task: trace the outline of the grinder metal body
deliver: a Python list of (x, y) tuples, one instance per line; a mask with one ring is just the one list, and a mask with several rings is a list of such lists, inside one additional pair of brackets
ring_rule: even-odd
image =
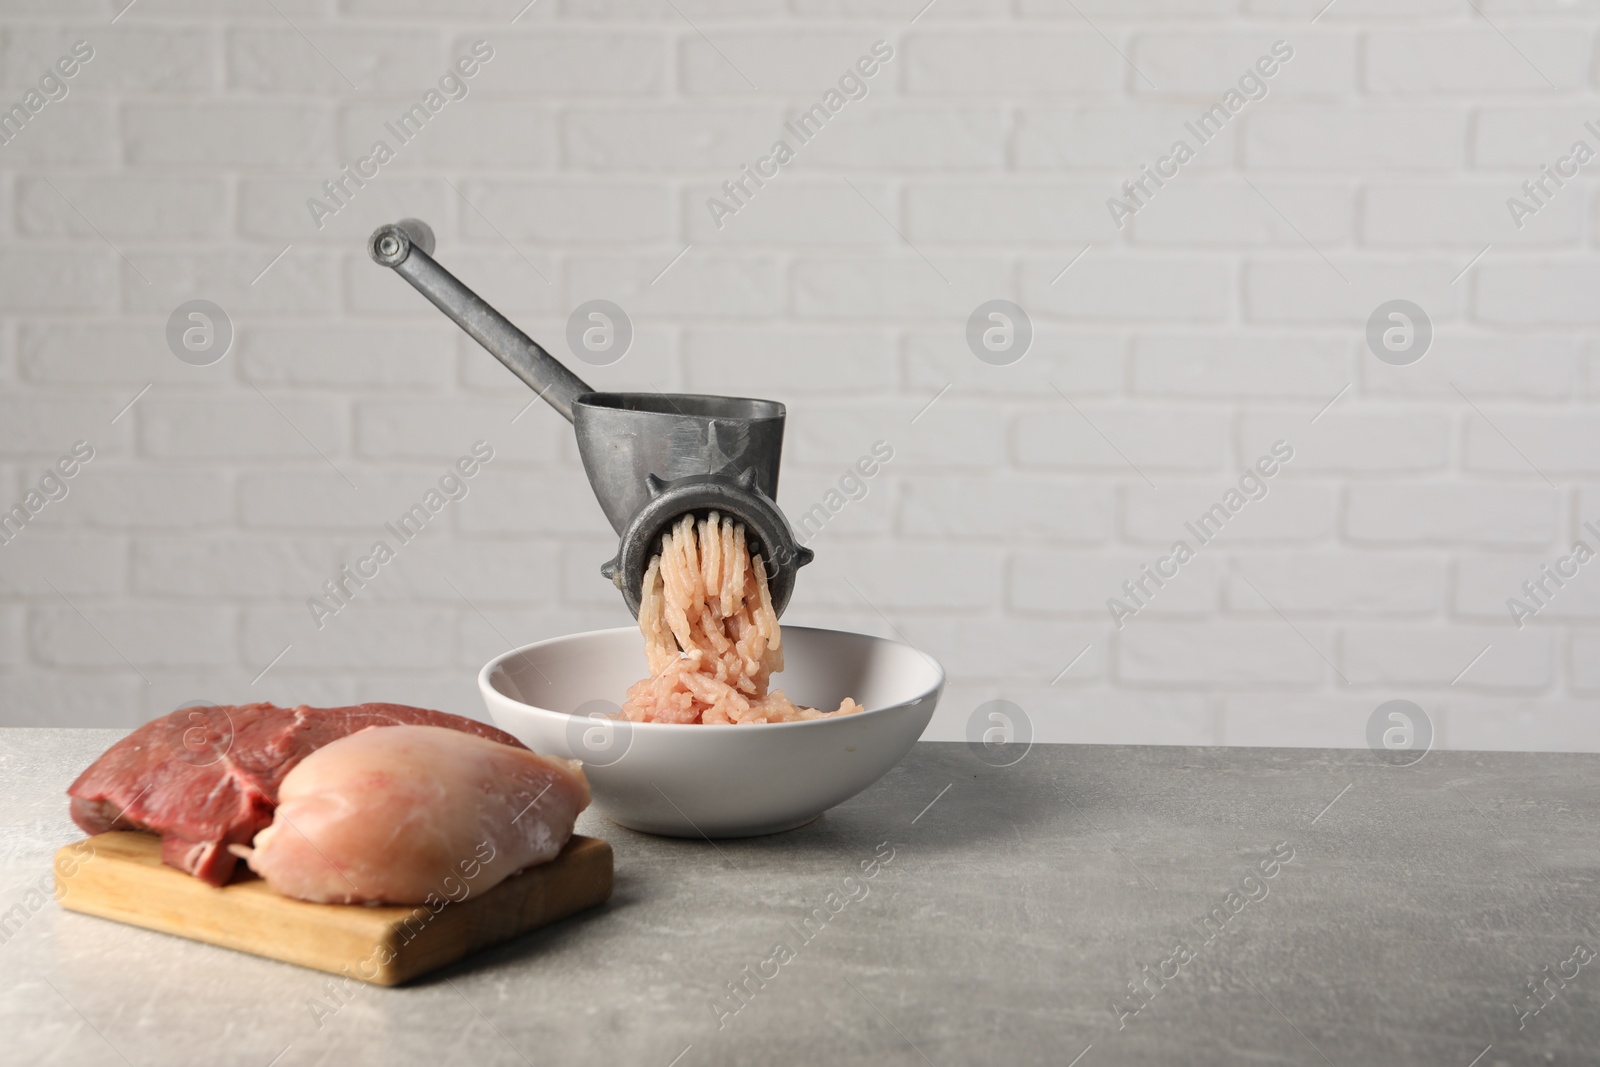
[(798, 568), (812, 560), (813, 552), (798, 543), (776, 500), (785, 416), (785, 406), (775, 401), (695, 394), (596, 392), (433, 259), (433, 231), (416, 219), (378, 227), (369, 240), (368, 251), (376, 263), (393, 269), (573, 424), (580, 456), (598, 502), (620, 539), (617, 553), (600, 571), (619, 588), (631, 612), (637, 617), (644, 574), (666, 531), (685, 514), (717, 512), (744, 524), (748, 543), (763, 559), (775, 612), (781, 615), (791, 597)]

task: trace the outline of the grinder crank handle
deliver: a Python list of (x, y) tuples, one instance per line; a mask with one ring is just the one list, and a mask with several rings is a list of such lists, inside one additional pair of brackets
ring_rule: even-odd
[(435, 245), (432, 229), (419, 220), (407, 219), (380, 227), (369, 237), (368, 248), (371, 258), (381, 266), (391, 267), (570, 422), (573, 418), (573, 403), (579, 395), (593, 391), (589, 386), (432, 258)]

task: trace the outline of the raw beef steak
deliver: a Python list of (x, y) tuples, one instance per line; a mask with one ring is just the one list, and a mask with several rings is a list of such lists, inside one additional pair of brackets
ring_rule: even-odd
[(145, 724), (107, 750), (70, 787), (72, 820), (89, 835), (116, 829), (144, 829), (161, 834), (163, 861), (216, 886), (228, 881), (237, 861), (226, 845), (246, 843), (272, 822), (282, 778), (307, 755), (330, 742), (371, 726), (428, 725), (449, 728), (520, 748), (525, 747), (509, 734), (477, 721), (437, 711), (392, 704), (373, 703), (341, 708), (284, 708), (265, 704), (184, 708)]

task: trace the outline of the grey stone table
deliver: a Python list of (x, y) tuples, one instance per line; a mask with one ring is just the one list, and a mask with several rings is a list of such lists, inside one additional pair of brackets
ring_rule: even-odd
[(59, 845), (75, 838), (62, 790), (118, 734), (110, 731), (0, 730), (0, 913), (12, 908), (0, 957), (0, 1062), (74, 1065), (543, 1064), (572, 1062), (687, 1067), (705, 1064), (1195, 1064), (1474, 1065), (1600, 1062), (1600, 893), (1600, 755), (1434, 753), (1404, 769), (1354, 751), (1038, 746), (1012, 767), (990, 768), (960, 744), (921, 744), (886, 780), (805, 828), (769, 838), (717, 843), (657, 839), (623, 830), (588, 812), (579, 828), (614, 842), (618, 889), (609, 905), (400, 989), (345, 986), (318, 973), (25, 902)]

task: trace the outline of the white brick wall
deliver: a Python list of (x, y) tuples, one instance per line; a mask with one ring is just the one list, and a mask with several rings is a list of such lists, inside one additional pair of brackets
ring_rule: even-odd
[[(0, 555), (0, 724), (130, 725), (189, 700), (410, 701), (477, 715), (474, 669), (508, 644), (629, 620), (596, 569), (615, 544), (584, 480), (567, 426), (396, 278), (367, 261), (363, 240), (376, 224), (415, 214), (433, 223), (444, 263), (558, 352), (571, 308), (595, 296), (623, 304), (637, 329), (632, 351), (615, 367), (579, 368), (597, 388), (687, 389), (773, 397), (791, 405), (782, 503), (798, 515), (880, 438), (896, 457), (815, 540), (788, 621), (906, 634), (946, 662), (952, 684), (929, 737), (959, 739), (977, 703), (1014, 699), (1045, 741), (1361, 746), (1375, 706), (1401, 696), (1426, 708), (1442, 746), (1600, 750), (1600, 563), (1585, 567), (1519, 630), (1505, 604), (1600, 518), (1600, 203), (1588, 168), (1517, 228), (1504, 202), (1600, 123), (1599, 5), (1547, 0), (1353, 0), (1293, 0), (599, 0), (278, 0), (278, 10), (244, 1), (0, 0), (0, 107), (9, 108), (79, 38), (96, 54), (0, 153), (0, 508), (11, 508), (78, 439), (96, 456)], [(319, 631), (304, 604), (481, 437), (497, 451), (470, 491)], [(896, 54), (797, 158), (719, 229), (704, 205), (881, 38)], [(481, 38), (495, 57), (321, 229), (305, 204)], [(1279, 39), (1296, 49), (1254, 100), (1119, 229), (1105, 206)], [(1281, 438), (1296, 454), (1200, 554), (1120, 628), (1105, 607)], [(163, 336), (171, 309), (196, 296), (222, 303), (237, 329), (229, 357), (202, 369), (174, 359)], [(963, 337), (972, 309), (997, 296), (1021, 303), (1035, 326), (1032, 350), (1012, 367), (980, 363)], [(1411, 367), (1382, 364), (1366, 346), (1367, 317), (1396, 297), (1421, 303), (1435, 327), (1431, 351)]]

